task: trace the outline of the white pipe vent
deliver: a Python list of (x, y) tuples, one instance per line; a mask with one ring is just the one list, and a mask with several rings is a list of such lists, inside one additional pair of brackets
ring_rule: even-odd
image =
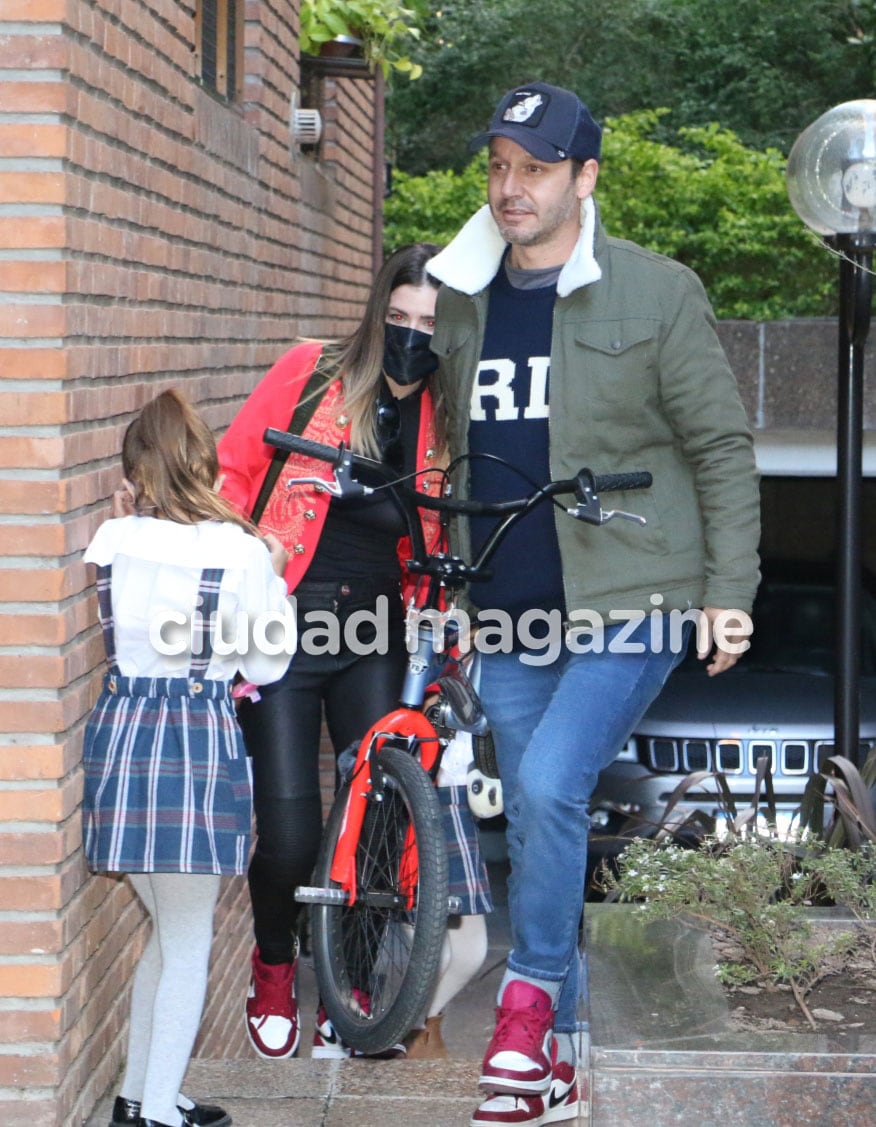
[(294, 111), (292, 129), (293, 139), (297, 145), (317, 145), (322, 133), (322, 120), (319, 110), (300, 108)]
[(300, 151), (305, 146), (316, 146), (319, 142), (322, 134), (323, 122), (319, 110), (299, 107), (299, 94), (295, 90), (292, 94), (290, 104), (290, 118), (289, 122), (290, 140), (293, 154)]

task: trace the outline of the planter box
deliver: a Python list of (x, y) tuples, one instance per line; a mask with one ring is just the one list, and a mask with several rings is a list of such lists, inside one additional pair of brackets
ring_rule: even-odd
[[(714, 971), (715, 956), (708, 936), (676, 921), (645, 924), (637, 906), (588, 904), (586, 914), (586, 941), (590, 989), (592, 1127), (639, 1123), (662, 1127), (681, 1122), (726, 1127), (771, 1127), (775, 1125), (826, 1127), (840, 1122), (860, 1125), (876, 1123), (876, 1037), (846, 1033), (739, 1033), (731, 1030), (728, 1004)], [(816, 911), (815, 918), (829, 924), (838, 917)]]

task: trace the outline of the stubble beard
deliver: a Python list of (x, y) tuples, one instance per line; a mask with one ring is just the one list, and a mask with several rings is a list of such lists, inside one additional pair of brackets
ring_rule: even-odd
[[(556, 231), (576, 215), (580, 204), (576, 194), (571, 194), (551, 205), (533, 228), (522, 229), (515, 225), (505, 225), (496, 213), (514, 200), (501, 199), (498, 208), (491, 208), (501, 236), (509, 244), (519, 246), (535, 246), (549, 241)], [(533, 211), (529, 213), (539, 218), (538, 213)]]

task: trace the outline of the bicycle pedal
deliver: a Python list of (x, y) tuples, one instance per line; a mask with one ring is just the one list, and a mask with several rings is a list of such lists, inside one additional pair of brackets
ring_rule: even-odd
[(455, 896), (449, 896), (447, 907), (448, 915), (456, 915), (461, 914), (462, 908), (462, 898)]
[(333, 888), (325, 888), (305, 886), (299, 886), (295, 892), (295, 900), (300, 903), (319, 904), (326, 905), (345, 904), (348, 898), (347, 894), (343, 889)]

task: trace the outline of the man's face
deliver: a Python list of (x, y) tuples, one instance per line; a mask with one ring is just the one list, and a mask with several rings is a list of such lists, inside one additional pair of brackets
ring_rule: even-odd
[(492, 138), (490, 145), (488, 196), (490, 208), (504, 239), (513, 245), (535, 246), (576, 240), (579, 228), (580, 202), (591, 193), (595, 185), (598, 168), (596, 160), (587, 161), (576, 178), (572, 178), (572, 166), (569, 160), (549, 162), (539, 160), (514, 141), (502, 137)]

